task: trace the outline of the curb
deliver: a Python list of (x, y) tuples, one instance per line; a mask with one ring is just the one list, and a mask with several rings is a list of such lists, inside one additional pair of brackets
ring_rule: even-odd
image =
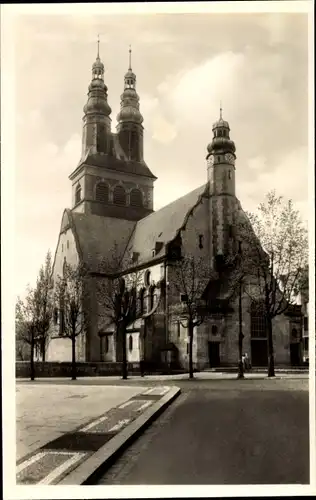
[(147, 410), (133, 421), (124, 429), (115, 436), (95, 453), (60, 481), (57, 485), (95, 485), (98, 479), (115, 461), (118, 457), (166, 408), (180, 395), (181, 391), (179, 387), (172, 387), (160, 400), (155, 403)]

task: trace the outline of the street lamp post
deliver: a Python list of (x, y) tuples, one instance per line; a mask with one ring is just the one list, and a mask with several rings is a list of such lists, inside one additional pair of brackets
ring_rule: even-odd
[[(239, 349), (238, 370), (238, 374), (237, 378), (239, 379), (243, 379), (244, 377), (244, 369), (242, 357), (243, 345), (243, 337), (244, 339), (242, 324), (242, 278), (240, 278), (239, 285), (239, 332), (238, 345)], [(240, 262), (242, 257), (242, 253), (241, 242), (239, 242), (239, 248), (238, 252), (240, 257)]]

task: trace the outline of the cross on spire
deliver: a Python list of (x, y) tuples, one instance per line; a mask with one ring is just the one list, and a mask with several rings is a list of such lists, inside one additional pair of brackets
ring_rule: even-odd
[(99, 50), (100, 38), (99, 34), (98, 34), (97, 38), (98, 36), (97, 43), (97, 59), (99, 59)]
[(220, 99), (220, 119), (222, 119), (222, 102)]

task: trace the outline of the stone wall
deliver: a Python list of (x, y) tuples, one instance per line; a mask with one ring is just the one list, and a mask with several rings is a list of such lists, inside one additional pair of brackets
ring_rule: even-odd
[[(95, 363), (89, 362), (91, 363), (77, 363), (77, 377), (90, 376), (100, 376), (121, 375), (122, 369), (121, 363), (109, 363), (103, 362)], [(36, 377), (71, 377), (71, 362), (45, 362), (44, 364), (40, 362), (35, 362), (35, 371)], [(16, 378), (28, 378), (30, 375), (30, 362), (16, 362)], [(139, 373), (139, 363), (128, 363), (128, 371), (132, 373)]]

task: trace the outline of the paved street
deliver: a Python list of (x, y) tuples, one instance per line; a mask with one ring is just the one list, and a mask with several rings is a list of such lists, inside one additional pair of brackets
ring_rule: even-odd
[(298, 483), (305, 484), (309, 482), (309, 434), (308, 379), (301, 377), (291, 377), (282, 379), (251, 379), (240, 381), (229, 378), (206, 380), (197, 379), (193, 381), (178, 380), (177, 385), (182, 389), (182, 394), (145, 432), (100, 479), (99, 484), (158, 484), (291, 484)]
[(72, 430), (80, 425), (122, 403), (141, 392), (144, 388), (140, 386), (109, 386), (105, 387), (85, 386), (67, 383), (60, 385), (54, 384), (52, 378), (50, 383), (24, 383), (16, 385), (17, 431), (17, 460), (42, 446), (46, 443)]

